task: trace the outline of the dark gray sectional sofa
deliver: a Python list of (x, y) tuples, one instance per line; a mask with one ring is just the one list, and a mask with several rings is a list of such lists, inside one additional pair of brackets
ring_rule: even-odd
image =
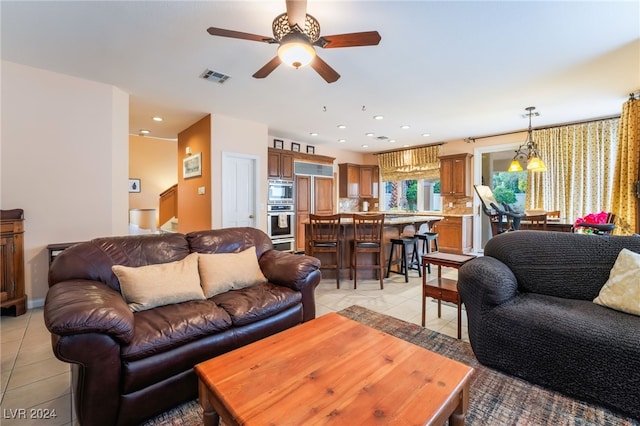
[(478, 360), (483, 364), (588, 402), (600, 404), (640, 420), (640, 317), (601, 306), (592, 302), (609, 277), (609, 273), (622, 247), (640, 254), (640, 236), (605, 236), (539, 231), (517, 231), (499, 235), (491, 239), (485, 247), (484, 255), (465, 264), (459, 271), (458, 289), (467, 311), (470, 343)]

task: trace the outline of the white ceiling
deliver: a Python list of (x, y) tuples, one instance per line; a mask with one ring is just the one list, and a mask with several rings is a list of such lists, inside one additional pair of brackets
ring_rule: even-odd
[[(540, 116), (533, 119), (533, 127), (618, 115), (630, 92), (640, 90), (640, 1), (555, 2), (528, 1), (339, 1), (309, 0), (307, 12), (320, 21), (322, 35), (377, 30), (383, 38), (378, 46), (317, 50), (320, 56), (342, 75), (338, 81), (329, 85), (309, 67), (296, 70), (282, 65), (264, 80), (250, 77), (276, 54), (277, 45), (211, 36), (205, 30), (211, 26), (270, 36), (272, 18), (285, 11), (285, 1), (76, 1), (1, 1), (2, 59), (114, 85), (130, 93), (130, 132), (136, 134), (141, 128), (150, 129), (152, 137), (175, 138), (177, 133), (210, 112), (268, 124), (270, 134), (319, 146), (326, 144), (338, 149), (371, 152), (526, 129), (525, 106), (536, 106)], [(206, 68), (230, 75), (232, 79), (221, 85), (198, 78)], [(395, 144), (365, 136), (366, 132), (398, 140)], [(161, 124), (150, 120), (155, 114), (166, 118)], [(384, 120), (372, 120), (375, 114), (384, 114)], [(407, 131), (400, 128), (403, 123), (412, 126)]]

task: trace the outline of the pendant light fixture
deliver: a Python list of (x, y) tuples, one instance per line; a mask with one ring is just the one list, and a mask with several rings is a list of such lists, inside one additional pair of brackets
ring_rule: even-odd
[(542, 172), (547, 170), (545, 165), (540, 156), (533, 138), (532, 133), (531, 118), (536, 107), (527, 107), (525, 109), (529, 118), (529, 123), (527, 139), (518, 149), (508, 169), (509, 172), (515, 172), (524, 171), (520, 161), (526, 160), (527, 165), (526, 166), (527, 170), (535, 172)]

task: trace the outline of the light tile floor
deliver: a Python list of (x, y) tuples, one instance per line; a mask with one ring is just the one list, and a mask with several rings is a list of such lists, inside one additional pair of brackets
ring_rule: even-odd
[[(69, 364), (57, 360), (52, 353), (50, 336), (44, 324), (42, 308), (35, 308), (18, 317), (2, 316), (0, 320), (1, 389), (0, 422), (3, 426), (21, 425), (73, 425)], [(413, 270), (407, 284), (402, 275), (394, 275), (384, 281), (384, 290), (379, 290), (379, 280), (359, 280), (357, 290), (353, 290), (353, 281), (341, 280), (341, 289), (336, 289), (335, 280), (322, 280), (316, 291), (317, 316), (353, 305), (357, 305), (420, 325), (421, 321), (421, 280)], [(426, 328), (457, 338), (457, 308), (443, 304), (442, 317), (437, 318), (437, 306), (430, 298), (427, 303)], [(468, 341), (465, 310), (462, 314), (462, 339)], [(457, 270), (443, 267), (443, 276), (457, 279)], [(43, 419), (41, 414), (55, 412), (56, 418)], [(433, 268), (431, 277), (435, 276), (437, 269)]]

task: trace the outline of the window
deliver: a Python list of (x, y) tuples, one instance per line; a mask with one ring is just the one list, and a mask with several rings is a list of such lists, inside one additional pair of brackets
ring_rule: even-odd
[(502, 171), (493, 173), (491, 177), (491, 188), (496, 199), (500, 204), (505, 203), (511, 206), (512, 209), (518, 212), (523, 212), (525, 209), (525, 201), (527, 185), (527, 170), (519, 172), (508, 172)]
[(409, 179), (396, 181), (384, 182), (384, 190), (381, 202), (384, 210), (389, 211), (397, 210), (402, 211), (420, 211), (422, 210), (435, 211), (441, 210), (440, 180)]

